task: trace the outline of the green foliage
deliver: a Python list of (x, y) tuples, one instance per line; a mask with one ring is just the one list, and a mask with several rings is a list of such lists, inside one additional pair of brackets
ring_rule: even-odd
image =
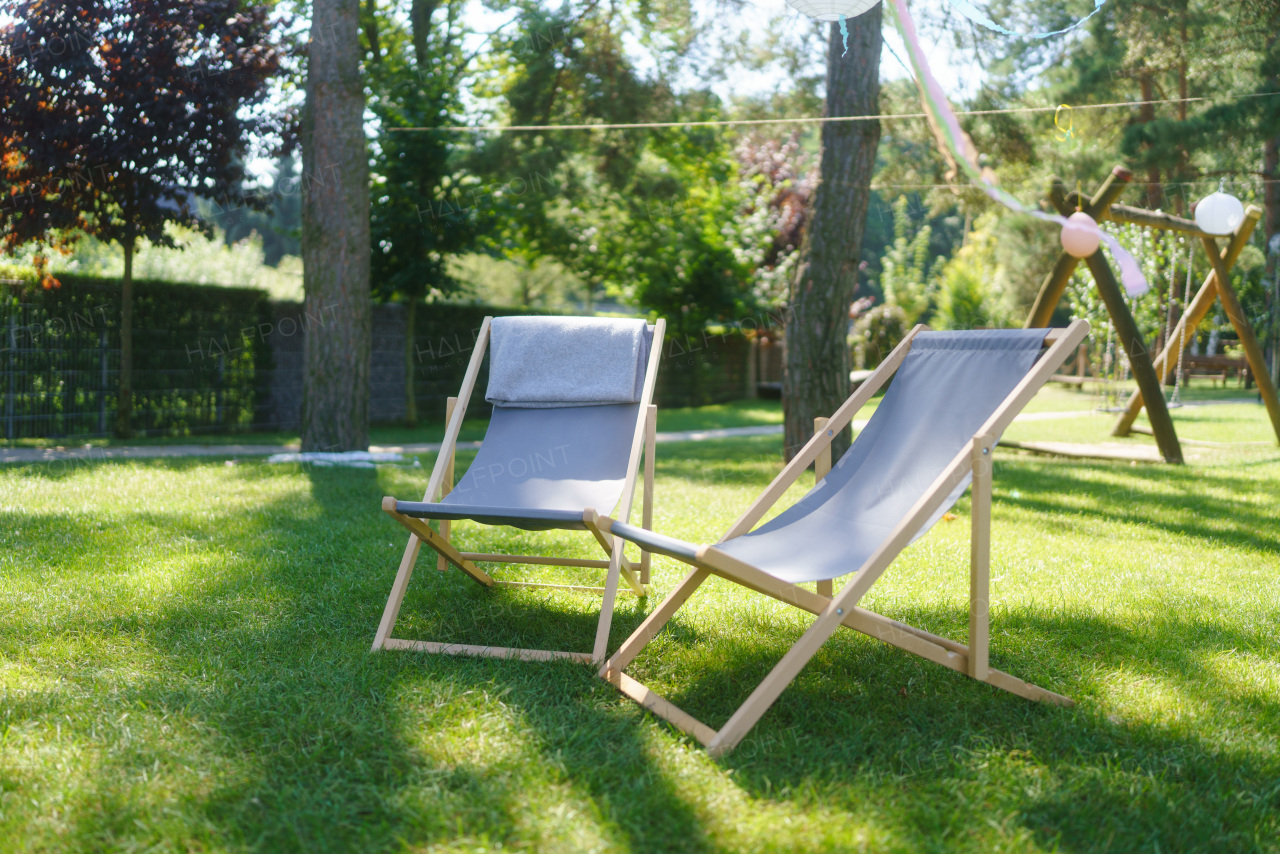
[(907, 327), (928, 319), (934, 296), (935, 280), (943, 262), (942, 258), (936, 258), (930, 263), (930, 240), (933, 229), (926, 224), (913, 231), (913, 222), (907, 211), (908, 198), (902, 195), (894, 203), (894, 242), (883, 255), (880, 282), (886, 304), (900, 309)]
[(883, 304), (869, 309), (861, 314), (855, 322), (853, 339), (854, 343), (854, 363), (860, 369), (870, 369), (878, 366), (901, 341), (912, 327), (903, 309), (895, 304)]
[(435, 128), (461, 122), (460, 90), (465, 62), (461, 44), (468, 31), (456, 23), (459, 3), (432, 3), (434, 15), (413, 20), (409, 31), (399, 24), (394, 8), (369, 16), (364, 25), (366, 41), (373, 32), (379, 49), (366, 64), (371, 87), (370, 108), (382, 129), (373, 146), (371, 209), (371, 279), (376, 299), (438, 299), (456, 290), (457, 282), (448, 274), (448, 257), (474, 250), (488, 225), (484, 211), (476, 208), (485, 197), (501, 190), (485, 192), (462, 167), (454, 137), (446, 133), (405, 128)]
[[(228, 243), (220, 229), (214, 225), (212, 236), (207, 237), (200, 231), (170, 224), (165, 230), (172, 246), (154, 246), (145, 240), (140, 242), (134, 264), (134, 275), (139, 279), (185, 284), (254, 288), (266, 291), (272, 299), (301, 301), (303, 292), (301, 259), (296, 256), (282, 256), (275, 267), (267, 264), (262, 236), (254, 232), (236, 242)], [(92, 237), (80, 239), (66, 254), (53, 253), (49, 267), (59, 277), (66, 273), (103, 279), (119, 279), (123, 274), (123, 259), (116, 249)]]
[(0, 166), (5, 202), (0, 208), (0, 235), (7, 251), (32, 242), (60, 242), (82, 231), (129, 247), (142, 237), (157, 245), (172, 245), (164, 229), (169, 222), (201, 228), (191, 199), (195, 196), (233, 194), (244, 175), (241, 154), (250, 135), (270, 132), (274, 121), (263, 108), (268, 81), (279, 69), (279, 54), (272, 43), (268, 9), (231, 0), (191, 3), (174, 0), (69, 0), (59, 3), (23, 0), (7, 10), (16, 22), (0, 30), (0, 99), (5, 115), (5, 156)]

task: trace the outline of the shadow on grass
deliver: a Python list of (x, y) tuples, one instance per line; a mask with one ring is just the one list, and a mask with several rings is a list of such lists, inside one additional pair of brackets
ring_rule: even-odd
[[(228, 565), (180, 597), (168, 597), (130, 614), (87, 615), (72, 626), (0, 626), (6, 649), (41, 645), (68, 631), (92, 641), (85, 665), (62, 674), (73, 689), (34, 690), (5, 706), (7, 726), (54, 720), (85, 743), (103, 745), (92, 774), (61, 804), (73, 847), (244, 847), (263, 850), (399, 851), (406, 846), (525, 847), (547, 838), (569, 850), (578, 847), (572, 823), (531, 814), (535, 804), (560, 806), (535, 793), (565, 786), (584, 795), (595, 812), (577, 820), (615, 849), (710, 851), (699, 819), (665, 774), (654, 767), (636, 718), (585, 665), (512, 662), (368, 651), (408, 533), (380, 513), (378, 472), (318, 469), (307, 473), (312, 496), (198, 519), (165, 511), (128, 513), (123, 532), (192, 543), (229, 555)], [(454, 572), (440, 576), (425, 548), (403, 613), (424, 630), (468, 629), (486, 642), (547, 648), (590, 649), (599, 601), (521, 591), (484, 591)], [(117, 750), (100, 722), (120, 711), (174, 721), (184, 741), (176, 751), (159, 745)], [(31, 532), (52, 529), (90, 551), (98, 530), (86, 516), (57, 512), (21, 514)], [(112, 643), (133, 644), (147, 653), (120, 679), (94, 657)], [(174, 763), (209, 768), (202, 785), (175, 788), (169, 803), (155, 803)], [(644, 602), (620, 600), (614, 638), (631, 631), (643, 616)], [(95, 570), (83, 561), (60, 581), (92, 588)], [(22, 775), (0, 768), (0, 788), (21, 791)], [(472, 741), (455, 733), (493, 728)], [(255, 479), (265, 475), (248, 468), (236, 476)], [(151, 775), (160, 789), (137, 784)]]
[[(1075, 462), (1068, 464), (1051, 464), (1019, 460), (997, 462), (995, 480), (1001, 503), (1045, 514), (1068, 514), (1107, 523), (1128, 522), (1180, 535), (1225, 543), (1230, 546), (1280, 554), (1280, 536), (1269, 481), (1239, 476), (1217, 468), (1177, 467), (1133, 467), (1120, 464)], [(1067, 508), (1060, 499), (1069, 496), (1074, 500)], [(1276, 465), (1274, 460), (1253, 465)]]
[[(316, 469), (308, 473), (309, 496), (199, 518), (158, 508), (130, 515), (111, 543), (124, 543), (141, 532), (187, 542), (193, 557), (228, 558), (209, 578), (186, 578), (192, 589), (123, 615), (89, 613), (72, 625), (0, 625), (14, 655), (66, 632), (93, 639), (83, 662), (61, 676), (77, 690), (38, 689), (6, 706), (7, 726), (54, 720), (89, 743), (106, 743), (99, 722), (121, 708), (173, 722), (191, 741), (103, 752), (87, 791), (65, 802), (74, 841), (90, 847), (244, 847), (266, 850), (387, 850), (434, 845), (591, 847), (565, 835), (574, 821), (621, 850), (723, 850), (695, 806), (695, 786), (739, 787), (754, 805), (792, 804), (841, 817), (872, 814), (910, 849), (941, 848), (1000, 821), (1041, 846), (1073, 850), (1274, 848), (1280, 766), (1251, 740), (1280, 733), (1276, 697), (1239, 691), (1205, 661), (1233, 649), (1275, 655), (1266, 632), (1176, 613), (1135, 627), (1101, 616), (1026, 609), (996, 616), (993, 665), (1082, 702), (1070, 711), (1030, 703), (846, 631), (824, 648), (723, 766), (733, 773), (707, 785), (674, 778), (654, 752), (675, 749), (677, 740), (581, 667), (368, 651), (407, 535), (378, 509), (382, 472)], [(597, 602), (554, 593), (482, 590), (455, 572), (439, 575), (425, 549), (404, 607), (399, 637), (586, 650), (593, 635)], [(684, 672), (670, 698), (709, 723), (721, 723), (808, 625), (752, 611), (722, 632), (676, 622), (637, 665)], [(1229, 501), (1195, 496), (1195, 479), (1175, 474), (1174, 489), (1121, 512), (1127, 520), (1160, 525), (1161, 506), (1179, 509), (1178, 532), (1260, 548), (1273, 539), (1239, 529), (1241, 510)], [(1123, 671), (1236, 722), (1202, 733), (1186, 718), (1158, 723), (1107, 716), (1111, 675)], [(1109, 466), (1043, 471), (1018, 463), (1000, 472), (999, 484), (1037, 491), (1015, 505), (1064, 513), (1045, 493), (1084, 491), (1097, 500), (1083, 512), (1113, 521), (1102, 505), (1108, 486), (1088, 479), (1117, 473)], [(83, 549), (103, 535), (92, 518), (58, 511), (5, 515), (31, 533), (52, 528)], [(182, 763), (207, 767), (209, 779), (175, 792), (173, 805), (144, 800), (147, 775)], [(594, 811), (538, 835), (540, 794), (561, 787), (580, 794)], [(94, 655), (121, 635), (153, 655), (126, 678), (100, 674)], [(963, 638), (963, 611), (925, 608), (891, 615)], [(655, 604), (620, 598), (611, 650)], [(1261, 484), (1214, 475), (1215, 482), (1255, 492)], [(0, 769), (4, 790), (22, 790), (23, 778)], [(82, 561), (80, 586), (93, 587), (93, 568)], [(265, 467), (245, 467), (236, 477), (266, 478)], [(1157, 492), (1169, 488), (1163, 479), (1139, 481)], [(155, 464), (181, 472), (192, 462)]]
[[(1247, 651), (1274, 659), (1274, 627), (1245, 628), (1173, 613), (1140, 625), (1127, 625), (1100, 615), (1025, 611), (1001, 614), (993, 628), (992, 666), (1078, 700), (1071, 709), (1030, 702), (845, 629), (827, 643), (723, 764), (753, 798), (805, 801), (816, 809), (845, 804), (891, 816), (910, 848), (927, 848), (953, 833), (958, 842), (990, 821), (1011, 822), (1039, 845), (1070, 851), (1157, 850), (1271, 850), (1280, 838), (1280, 764), (1271, 745), (1280, 731), (1280, 698), (1235, 684), (1206, 662), (1215, 656)], [(721, 726), (774, 666), (812, 618), (776, 621), (768, 641), (750, 619), (735, 627), (735, 638), (698, 633), (697, 650), (678, 620), (659, 638), (662, 651), (643, 654), (630, 671), (643, 680), (656, 665), (668, 680), (673, 659), (682, 673), (668, 699), (713, 727)], [(1154, 684), (1171, 697), (1168, 714), (1142, 709), (1131, 719), (1109, 698), (1116, 683)], [(963, 639), (967, 610), (935, 608), (896, 613), (893, 617)], [(1217, 717), (1210, 732), (1202, 732), (1195, 722), (1200, 716)]]

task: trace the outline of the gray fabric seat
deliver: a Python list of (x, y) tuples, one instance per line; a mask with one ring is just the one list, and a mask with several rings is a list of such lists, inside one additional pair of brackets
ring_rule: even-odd
[[(470, 519), (488, 524), (505, 525), (531, 530), (584, 529), (583, 512), (587, 507), (608, 515), (618, 506), (626, 480), (632, 441), (641, 415), (639, 402), (586, 405), (565, 405), (538, 398), (534, 404), (517, 398), (508, 405), (495, 404), (482, 445), (465, 474), (440, 502), (396, 501), (396, 511), (408, 516), (431, 519)], [(638, 399), (656, 328), (644, 325), (641, 344), (626, 351), (612, 371), (621, 375), (621, 385)], [(569, 319), (604, 324), (596, 319), (552, 318), (509, 318), (548, 326), (548, 336)], [(570, 364), (565, 373), (590, 372), (592, 364), (560, 354)], [(512, 343), (507, 358), (531, 358)], [(526, 385), (536, 385), (536, 378), (527, 371), (520, 375)], [(560, 337), (548, 339), (564, 350), (565, 331), (560, 329)], [(519, 398), (511, 392), (512, 381), (504, 380), (508, 396)], [(505, 375), (513, 370), (511, 365), (498, 365)], [(518, 342), (527, 350), (537, 342)], [(599, 329), (591, 343), (599, 345)]]
[(550, 409), (526, 409), (495, 406), (486, 435), (477, 456), (451, 492), (439, 503), (397, 501), (397, 510), (405, 515), (437, 519), (472, 519), (489, 524), (508, 525), (531, 530), (584, 528), (582, 514), (589, 507), (607, 515), (618, 504), (625, 482), (631, 444), (639, 411), (639, 403)]
[[(826, 477), (794, 505), (751, 532), (718, 544), (715, 548), (789, 583), (834, 579), (858, 570), (1033, 366), (1043, 347), (1044, 329), (920, 332), (865, 429)], [(695, 547), (621, 522), (613, 524), (614, 532), (650, 550), (692, 561)], [(922, 536), (955, 502), (970, 484), (971, 476), (964, 480), (915, 536)]]

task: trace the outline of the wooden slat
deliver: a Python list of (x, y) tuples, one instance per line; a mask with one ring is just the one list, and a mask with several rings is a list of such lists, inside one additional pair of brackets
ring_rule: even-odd
[(984, 681), (998, 688), (1033, 701), (1048, 703), (1064, 707), (1071, 707), (1075, 705), (1074, 701), (1070, 698), (1025, 682), (1004, 672), (992, 669)]
[(487, 553), (459, 552), (462, 557), (473, 561), (502, 563), (522, 565), (543, 565), (569, 567), (608, 568), (609, 560), (593, 559), (579, 559), (524, 555), (514, 555), (499, 553)]
[(395, 510), (396, 498), (388, 496), (384, 497), (383, 506), (384, 511), (421, 540), (425, 542), (478, 583), (490, 587), (494, 580), (485, 572), (463, 557), (451, 544), (444, 540), (423, 520), (401, 514)]
[[(832, 465), (832, 452), (830, 444), (826, 444), (820, 451), (814, 463), (815, 471), (815, 486), (830, 472)], [(816, 593), (831, 599), (833, 592), (833, 581), (829, 579), (816, 582)], [(825, 417), (815, 417), (814, 422), (814, 435), (820, 435), (827, 429), (829, 419)]]
[(612, 555), (604, 592), (593, 646), (592, 661), (598, 668), (605, 661), (621, 571), (622, 556), (621, 539), (615, 538), (615, 548)]
[(873, 373), (829, 418), (826, 431), (812, 437), (763, 492), (734, 523), (718, 541), (723, 542), (749, 532), (815, 460), (823, 448), (829, 446), (835, 434), (843, 430), (858, 412), (887, 381), (905, 359), (915, 335), (929, 327), (921, 324), (913, 328)]
[[(448, 454), (447, 465), (439, 499), (443, 500), (452, 490), (454, 483), (456, 452), (456, 447)], [(458, 399), (457, 397), (448, 397), (446, 405), (446, 429), (452, 418)], [(444, 540), (449, 541), (451, 532), (451, 520), (439, 520), (439, 532)], [(443, 555), (437, 554), (437, 570), (442, 572), (447, 571), (449, 564)]]
[[(596, 595), (603, 595), (607, 592), (605, 587), (601, 587), (578, 585), (569, 585), (545, 583), (494, 580), (493, 587), (560, 590), (573, 592), (590, 593)], [(628, 595), (636, 595), (631, 590), (618, 591)]]
[(992, 435), (981, 435), (973, 440), (971, 456), (973, 469), (971, 492), (971, 549), (969, 631), (968, 636), (969, 658), (969, 675), (976, 679), (985, 680), (988, 673), (989, 620), (989, 576), (993, 455), (995, 439)]
[(456, 449), (458, 436), (479, 375), (489, 340), (493, 317), (485, 317), (478, 333), (476, 343), (459, 391), (457, 402), (448, 423), (440, 452), (436, 460), (430, 480), (422, 502), (436, 502)]
[(604, 678), (637, 703), (696, 739), (705, 746), (709, 745), (715, 737), (716, 732), (645, 686), (620, 671), (608, 673)]
[[(620, 572), (621, 576), (636, 595), (645, 596), (645, 589), (634, 572), (635, 568), (623, 555), (623, 550), (620, 546), (624, 541), (618, 537), (612, 537), (600, 523), (602, 517), (592, 508), (587, 508), (584, 512), (584, 524), (597, 540), (606, 554), (612, 559), (616, 547), (620, 562)], [(612, 566), (611, 562), (605, 566)]]
[[(482, 323), (459, 395), (463, 405), (456, 406), (447, 426), (444, 442), (433, 466), (433, 472), (422, 501), (433, 501), (446, 475), (446, 469), (450, 470), (462, 421), (483, 360), (483, 354), (487, 344), (492, 317), (486, 317)], [(403, 554), (373, 645), (374, 650), (384, 647), (396, 622), (421, 546), (420, 538), (413, 534), (410, 527), (411, 534)], [(383, 506), (385, 511), (387, 499), (384, 498)]]
[[(1228, 318), (1236, 332), (1249, 364), (1278, 441), (1280, 441), (1280, 399), (1272, 382), (1265, 356), (1231, 283), (1227, 269), (1217, 250), (1217, 244), (1211, 237), (1204, 237), (1203, 243), (1213, 263), (1218, 281), (1218, 293)], [(1249, 213), (1259, 215), (1262, 211), (1252, 206)]]
[(385, 649), (410, 650), (438, 654), (485, 657), (534, 661), (545, 661), (569, 659), (589, 663), (592, 657), (588, 653), (540, 650), (459, 644), (451, 644), (390, 638), (385, 641)]
[[(627, 476), (623, 490), (622, 507), (618, 518), (625, 522), (630, 522), (630, 514), (634, 501), (635, 481), (640, 462), (640, 455), (645, 441), (648, 410), (652, 401), (665, 334), (666, 320), (659, 318), (655, 323), (640, 404), (640, 416), (633, 435), (628, 461)], [(613, 508), (602, 508), (607, 511)]]
[[(655, 471), (657, 406), (651, 404), (646, 408), (645, 425), (644, 473), (644, 489), (642, 509), (642, 527), (652, 531)], [(652, 555), (649, 551), (641, 550), (640, 583), (647, 586), (650, 582)]]
[[(1217, 264), (1213, 265), (1202, 286), (1181, 318), (1162, 353), (1156, 359), (1157, 372), (1162, 381), (1167, 381), (1176, 369), (1179, 349), (1186, 347), (1194, 337), (1199, 326), (1211, 310), (1217, 295)], [(1234, 266), (1256, 227), (1261, 215), (1260, 210), (1252, 205), (1246, 212), (1246, 217), (1219, 256), (1228, 271)], [(1133, 393), (1113, 428), (1112, 435), (1120, 437), (1129, 435), (1133, 424), (1144, 405), (1143, 391), (1137, 388)]]
[(412, 534), (401, 561), (373, 642), (372, 651), (383, 649), (398, 618), (398, 613), (411, 578), (422, 541)]
[[(1065, 359), (1088, 335), (1090, 327), (1086, 320), (1076, 320), (1064, 329), (1058, 339), (1038, 361), (982, 426), (976, 435), (1000, 436), (1055, 372)], [(969, 454), (967, 447), (961, 454)]]
[[(841, 625), (857, 631), (963, 673), (967, 673), (968, 648), (961, 644), (859, 607), (855, 607), (844, 613)], [(829, 605), (829, 600), (798, 586), (787, 583), (711, 547), (702, 557), (715, 574), (747, 588), (820, 616)]]

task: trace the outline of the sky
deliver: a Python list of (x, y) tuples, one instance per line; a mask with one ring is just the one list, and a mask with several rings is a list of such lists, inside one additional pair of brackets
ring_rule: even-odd
[[(695, 0), (695, 8), (702, 21), (714, 19), (722, 31), (733, 34), (745, 31), (752, 34), (768, 31), (778, 20), (783, 27), (805, 28), (813, 25), (805, 15), (789, 7), (784, 0), (749, 0), (733, 15), (723, 15), (716, 0)], [(943, 33), (924, 40), (936, 74), (952, 88), (948, 93), (953, 102), (975, 94), (983, 79), (983, 72), (971, 56), (966, 56), (957, 51), (951, 39)], [(760, 94), (774, 90), (780, 83), (777, 70), (760, 72), (735, 71), (731, 81), (715, 81), (712, 89), (726, 102), (733, 96)], [(489, 11), (477, 0), (471, 0), (466, 16), (475, 32), (467, 46), (470, 51), (481, 45), (487, 35), (512, 20), (512, 13)], [(905, 65), (906, 51), (895, 30), (886, 23), (884, 30), (886, 45), (881, 64), (881, 79), (887, 81), (910, 77)], [(946, 13), (948, 0), (913, 0), (911, 6), (918, 19), (939, 18)], [(248, 171), (260, 178), (267, 178), (272, 171), (272, 162), (264, 160), (251, 163)], [(4, 10), (10, 0), (0, 0), (0, 26), (14, 21), (13, 17)], [(682, 84), (696, 85), (698, 81), (677, 81)], [(815, 63), (821, 64), (823, 57), (815, 57)]]
[[(749, 0), (739, 13), (729, 16), (718, 14), (717, 0), (695, 0), (697, 11), (703, 19), (720, 18), (719, 23), (729, 31), (763, 32), (781, 14), (784, 26), (806, 27), (811, 25), (807, 17), (788, 6), (785, 0)], [(944, 77), (954, 82), (955, 89), (948, 93), (954, 101), (974, 94), (981, 83), (984, 74), (972, 57), (959, 54), (949, 38), (928, 39), (929, 56), (936, 61), (935, 72), (949, 71)], [(774, 75), (764, 72), (735, 73), (733, 83), (719, 82), (713, 87), (718, 95), (727, 100), (732, 94), (755, 94), (771, 91), (779, 82)], [(906, 61), (906, 52), (900, 39), (891, 26), (884, 29), (887, 49), (883, 53), (881, 65), (881, 80), (896, 80), (910, 76), (900, 59)], [(467, 16), (478, 34), (492, 32), (511, 19), (511, 14), (486, 10), (478, 0), (472, 0)], [(948, 0), (916, 0), (911, 5), (915, 15), (922, 18), (943, 13)], [(15, 20), (5, 9), (10, 0), (0, 0), (0, 26)], [(471, 41), (471, 48), (483, 42), (484, 35), (475, 35)]]
[[(720, 15), (716, 0), (695, 0), (695, 8), (702, 20), (718, 18), (718, 23), (728, 31), (766, 32), (780, 15), (783, 26), (801, 28), (813, 26), (809, 18), (789, 6), (784, 0), (751, 0), (735, 15)], [(948, 92), (953, 100), (969, 97), (977, 91), (984, 77), (982, 70), (973, 58), (958, 53), (950, 39), (923, 37), (940, 78), (955, 81), (955, 90)], [(774, 74), (763, 72), (734, 72), (733, 83), (718, 82), (712, 87), (722, 99), (728, 100), (731, 95), (756, 94), (772, 91), (779, 82)], [(910, 76), (903, 63), (907, 58), (905, 47), (894, 29), (886, 22), (884, 30), (887, 49), (882, 53), (881, 80), (899, 80)], [(497, 29), (512, 18), (510, 13), (486, 11), (478, 0), (473, 0), (467, 17), (478, 33), (487, 33)], [(917, 18), (940, 17), (946, 10), (947, 0), (915, 0), (910, 5)], [(468, 47), (473, 48), (483, 42), (483, 36), (475, 36)]]

